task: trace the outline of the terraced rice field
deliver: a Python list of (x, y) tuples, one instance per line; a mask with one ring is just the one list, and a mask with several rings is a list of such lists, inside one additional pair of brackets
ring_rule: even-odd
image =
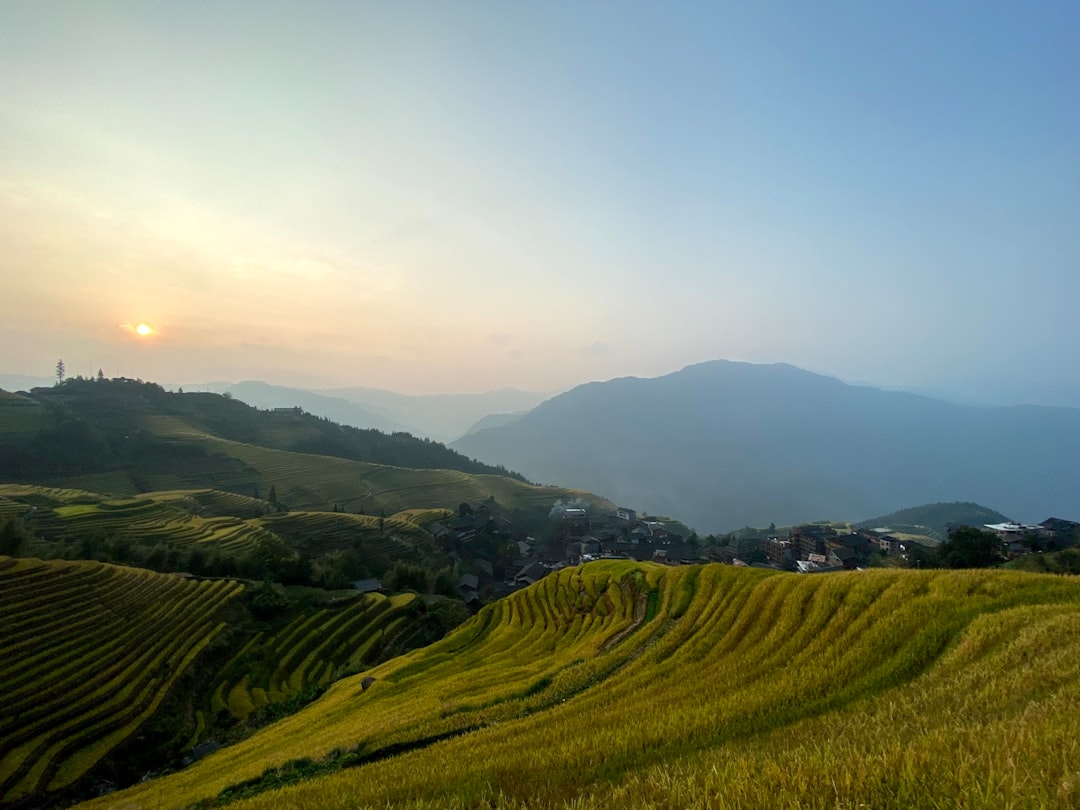
[[(874, 571), (807, 577), (723, 566), (670, 567), (599, 561), (560, 572), (484, 609), (445, 640), (339, 682), (309, 708), (181, 772), (94, 802), (91, 807), (185, 807), (231, 787), (236, 808), (648, 808), (1028, 808), (1076, 808), (1080, 797), (1080, 584), (1067, 578), (994, 571)], [(369, 690), (360, 689), (363, 675), (377, 678)]]
[(266, 530), (240, 518), (228, 516), (204, 518), (191, 512), (167, 498), (159, 500), (152, 495), (116, 500), (100, 499), (95, 503), (71, 503), (38, 512), (34, 517), (34, 528), (49, 539), (75, 539), (94, 534), (107, 536), (122, 535), (144, 542), (165, 540), (184, 546), (197, 543), (210, 544), (232, 551), (243, 551), (253, 547), (261, 538), (270, 536)]
[(437, 554), (431, 536), (420, 524), (418, 519), (447, 514), (447, 510), (412, 510), (385, 518), (346, 513), (297, 511), (266, 514), (271, 507), (266, 502), (238, 494), (209, 490), (180, 490), (146, 493), (129, 498), (114, 499), (85, 491), (18, 485), (0, 485), (0, 516), (26, 516), (31, 528), (49, 541), (76, 540), (89, 536), (123, 536), (142, 543), (168, 542), (182, 548), (197, 544), (235, 554), (249, 553), (261, 540), (281, 540), (299, 552), (313, 557), (342, 549), (354, 549), (372, 560), (421, 562), (424, 558), (423, 550)]
[(17, 518), (25, 514), (30, 510), (30, 506), (19, 501), (0, 495), (0, 523)]
[(413, 593), (389, 597), (379, 594), (369, 594), (343, 607), (323, 609), (311, 615), (302, 615), (278, 633), (265, 638), (261, 635), (253, 639), (223, 668), (221, 677), (213, 684), (210, 710), (215, 714), (225, 709), (239, 720), (245, 720), (253, 710), (267, 704), (284, 700), (313, 686), (325, 686), (345, 671), (354, 671), (372, 658), (380, 643), (390, 638), (408, 619), (407, 609), (418, 599)]
[(32, 793), (60, 789), (74, 782), (150, 717), (174, 683), (222, 628), (218, 612), (243, 589), (235, 582), (202, 582), (140, 570), (86, 562), (64, 562), (0, 557), (0, 681), (5, 686), (0, 706), (0, 804)]

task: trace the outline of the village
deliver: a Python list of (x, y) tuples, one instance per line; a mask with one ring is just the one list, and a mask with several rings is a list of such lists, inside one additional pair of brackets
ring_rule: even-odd
[[(456, 588), (467, 605), (474, 608), (531, 584), (553, 571), (601, 559), (622, 559), (679, 565), (715, 562), (732, 565), (816, 574), (883, 566), (914, 567), (934, 548), (886, 527), (845, 529), (826, 523), (802, 524), (782, 532), (763, 530), (756, 536), (739, 533), (701, 538), (673, 519), (637, 513), (634, 509), (620, 507), (609, 513), (591, 515), (587, 503), (553, 508), (548, 528), (540, 538), (518, 530), (493, 502), (471, 504), (461, 504), (456, 517), (431, 524), (428, 529), (452, 554), (461, 572)], [(1011, 523), (988, 524), (974, 528), (999, 538), (1001, 560), (1072, 546), (1080, 534), (1080, 523), (1050, 517), (1038, 525)]]

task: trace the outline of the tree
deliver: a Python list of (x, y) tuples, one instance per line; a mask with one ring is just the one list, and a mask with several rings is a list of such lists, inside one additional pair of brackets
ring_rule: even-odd
[(943, 566), (951, 568), (980, 568), (994, 565), (1002, 560), (1001, 549), (1001, 542), (995, 534), (968, 526), (954, 528), (949, 535), (949, 539), (938, 548), (937, 557)]
[(269, 502), (276, 505), (277, 503), (277, 495), (275, 486), (271, 485), (269, 492), (268, 497)]
[(14, 557), (19, 556), (25, 545), (26, 537), (23, 531), (16, 524), (15, 520), (8, 520), (0, 529), (0, 554)]
[(66, 369), (64, 362), (61, 357), (56, 364), (55, 372), (57, 379), (57, 384), (62, 384), (64, 380)]
[(106, 379), (105, 378), (103, 371), (100, 367), (99, 369), (96, 378), (98, 382), (102, 382)]

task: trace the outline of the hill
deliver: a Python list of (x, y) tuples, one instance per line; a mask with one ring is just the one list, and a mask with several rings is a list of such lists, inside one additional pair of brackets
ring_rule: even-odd
[(716, 361), (654, 379), (624, 378), (581, 386), (545, 402), (514, 423), (479, 431), (452, 443), (452, 447), (470, 456), (511, 466), (535, 480), (598, 491), (627, 506), (676, 515), (701, 532), (725, 531), (745, 525), (796, 524), (842, 515), (858, 520), (894, 510), (898, 504), (952, 500), (990, 503), (1024, 521), (1038, 521), (1052, 514), (1078, 512), (1075, 488), (1075, 448), (1080, 446), (1080, 410), (1032, 407), (985, 408), (965, 407), (910, 394), (850, 385), (783, 364), (770, 366)]
[[(168, 415), (182, 420), (194, 428), (227, 439), (287, 451), (313, 453), (389, 465), (420, 468), (444, 468), (479, 474), (510, 474), (504, 469), (473, 461), (433, 441), (418, 439), (406, 433), (386, 433), (343, 426), (290, 407), (268, 412), (251, 407), (228, 396), (204, 393), (171, 393), (154, 384), (128, 380), (94, 380), (72, 379), (59, 386), (33, 389), (29, 394), (7, 395), (0, 402), (5, 418), (0, 424), (0, 436), (19, 457), (9, 461), (7, 466), (33, 473), (36, 467), (60, 466), (64, 460), (55, 456), (77, 454), (84, 466), (100, 456), (99, 465), (124, 455), (124, 443), (139, 442), (139, 432), (146, 433), (145, 417)], [(53, 421), (52, 430), (27, 437), (25, 428), (8, 425), (7, 411), (20, 413), (35, 408)], [(146, 447), (137, 446), (127, 454), (146, 453)]]
[(1009, 518), (997, 511), (969, 502), (937, 503), (903, 509), (889, 514), (867, 520), (857, 524), (860, 528), (887, 527), (900, 532), (925, 533), (941, 541), (947, 537), (950, 524), (966, 525), (980, 527), (984, 525), (1010, 522)]
[(501, 467), (475, 462), (437, 443), (410, 436), (344, 427), (302, 412), (265, 412), (220, 395), (205, 393), (171, 393), (154, 384), (123, 380), (105, 381), (69, 380), (62, 386), (0, 396), (0, 481), (45, 485), (125, 496), (142, 492), (209, 488), (265, 499), (273, 486), (279, 502), (293, 509), (330, 510), (336, 507), (371, 515), (392, 514), (406, 508), (456, 508), (459, 503), (495, 497), (503, 508), (546, 511), (559, 498), (585, 497), (603, 503), (598, 497), (565, 488), (535, 487)]
[(882, 808), (1003, 806), (1076, 807), (1080, 800), (1074, 765), (1080, 752), (1080, 585), (1073, 579), (996, 571), (879, 571), (803, 577), (720, 565), (676, 567), (598, 561), (558, 573), (487, 607), (444, 640), (334, 684), (322, 698), (298, 713), (182, 771), (91, 802), (91, 808), (219, 806), (231, 803), (247, 808), (446, 807), (868, 807)]

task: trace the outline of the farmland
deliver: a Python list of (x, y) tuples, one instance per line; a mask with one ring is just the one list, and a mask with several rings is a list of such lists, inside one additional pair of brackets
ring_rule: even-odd
[(210, 711), (215, 714), (225, 710), (239, 721), (247, 720), (252, 711), (292, 697), (312, 688), (325, 686), (337, 677), (376, 658), (381, 644), (409, 621), (408, 608), (418, 600), (412, 593), (388, 597), (378, 594), (368, 594), (339, 609), (326, 608), (310, 613), (302, 613), (275, 634), (258, 634), (247, 642), (225, 666), (211, 688)]
[[(309, 589), (290, 599), (280, 586), (242, 584), (234, 580), (201, 580), (88, 561), (48, 561), (0, 557), (0, 676), (5, 692), (0, 711), (0, 802), (38, 806), (50, 796), (83, 797), (102, 776), (125, 783), (152, 769), (174, 766), (200, 742), (243, 739), (250, 731), (307, 703), (334, 680), (435, 640), (468, 614), (447, 609), (448, 600), (423, 600), (411, 592), (392, 596), (346, 592), (331, 594)], [(268, 593), (276, 594), (272, 611), (260, 610)]]
[(176, 680), (224, 627), (219, 615), (221, 608), (240, 593), (242, 587), (236, 582), (199, 582), (132, 569), (81, 562), (47, 562), (0, 558), (0, 613), (5, 632), (0, 640), (0, 676), (5, 692), (0, 718), (0, 798), (7, 801), (38, 791), (61, 789), (72, 783), (137, 729), (155, 710)]
[(442, 641), (335, 683), (318, 702), (181, 772), (98, 800), (91, 807), (182, 807), (215, 799), (243, 808), (424, 807), (1075, 807), (1080, 801), (1080, 587), (1072, 579), (998, 571), (876, 571), (805, 577), (717, 565), (669, 567), (623, 562), (597, 562), (559, 572), (486, 608)]
[(62, 555), (66, 548), (86, 537), (120, 537), (145, 546), (159, 543), (182, 549), (200, 548), (208, 552), (235, 556), (251, 553), (262, 542), (283, 544), (293, 552), (311, 557), (346, 549), (358, 550), (369, 560), (401, 560), (419, 562), (439, 553), (423, 525), (449, 513), (439, 509), (413, 509), (384, 518), (350, 513), (320, 512), (274, 512), (271, 504), (245, 496), (213, 490), (179, 490), (144, 493), (131, 497), (113, 498), (91, 492), (39, 486), (0, 484), (0, 519), (21, 517), (39, 536), (28, 549), (39, 555)]

